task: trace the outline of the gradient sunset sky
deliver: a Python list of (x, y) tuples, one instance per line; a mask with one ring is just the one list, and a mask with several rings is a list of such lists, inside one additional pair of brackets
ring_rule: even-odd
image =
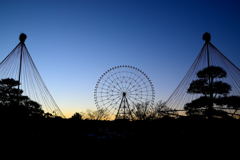
[(87, 109), (96, 110), (93, 95), (95, 85), (100, 75), (110, 68), (117, 65), (132, 65), (146, 72), (153, 82), (156, 92), (156, 101), (161, 100), (166, 100), (177, 86), (193, 62), (203, 45), (202, 34), (209, 31), (212, 35), (212, 43), (216, 45), (224, 54), (238, 66), (240, 66), (240, 0), (20, 0), (0, 0), (0, 60), (7, 56), (10, 52), (19, 42), (18, 38), (19, 34), (23, 32), (27, 34), (28, 38), (25, 42), (32, 57), (44, 81), (60, 108), (67, 117), (75, 112), (81, 112)]

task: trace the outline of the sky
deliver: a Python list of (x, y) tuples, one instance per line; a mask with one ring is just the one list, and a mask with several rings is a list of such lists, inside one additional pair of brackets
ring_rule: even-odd
[(88, 109), (92, 110), (96, 110), (94, 99), (94, 89), (98, 79), (105, 71), (114, 66), (121, 65), (132, 65), (144, 71), (152, 81), (156, 92), (156, 101), (162, 100), (165, 101), (171, 94), (184, 76), (199, 52), (203, 44), (202, 35), (205, 32), (210, 32), (212, 36), (212, 43), (230, 59), (235, 65), (240, 67), (240, 0), (234, 0), (123, 0), (12, 0), (0, 0), (0, 60), (7, 56), (10, 52), (19, 42), (18, 37), (21, 32), (25, 33), (29, 36), (25, 43), (46, 85), (62, 111), (66, 116), (70, 116), (76, 112), (82, 112)]

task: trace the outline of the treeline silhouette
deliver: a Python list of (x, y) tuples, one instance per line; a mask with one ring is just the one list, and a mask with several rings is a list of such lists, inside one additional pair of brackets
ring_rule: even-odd
[[(148, 120), (171, 119), (210, 119), (214, 118), (221, 119), (239, 119), (238, 112), (240, 108), (240, 96), (234, 95), (228, 96), (231, 90), (231, 85), (220, 80), (224, 78), (228, 75), (221, 67), (213, 66), (209, 66), (199, 71), (197, 74), (198, 79), (192, 81), (187, 91), (190, 94), (196, 94), (203, 95), (189, 103), (185, 104), (185, 112), (181, 112), (172, 110), (166, 106), (164, 102), (160, 101), (154, 106), (148, 107), (148, 103), (136, 104), (136, 109), (132, 111), (134, 116), (134, 120)], [(52, 114), (53, 113), (44, 112), (40, 104), (32, 100), (27, 96), (23, 95), (23, 90), (19, 89), (20, 83), (13, 79), (8, 78), (0, 80), (0, 118), (8, 120), (29, 120), (52, 119), (64, 119)], [(73, 120), (113, 120), (115, 115), (110, 115), (107, 109), (102, 108), (95, 111), (88, 110), (84, 113), (79, 113), (77, 112), (68, 119)]]
[[(69, 118), (61, 118), (50, 113), (46, 113), (41, 109), (41, 105), (27, 97), (23, 95), (23, 91), (19, 87), (19, 82), (13, 79), (2, 79), (0, 82), (0, 104), (1, 136), (4, 137), (11, 137), (10, 140), (32, 143), (40, 143), (47, 141), (57, 144), (61, 141), (70, 145), (73, 142), (84, 144), (93, 144), (106, 145), (119, 143), (136, 144), (145, 143), (149, 145), (153, 143), (165, 145), (186, 143), (190, 145), (193, 143), (197, 143), (201, 144), (211, 142), (216, 144), (222, 142), (237, 138), (240, 134), (239, 125), (240, 121), (236, 115), (240, 102), (238, 96), (228, 96), (231, 89), (230, 85), (219, 80), (227, 75), (221, 67), (211, 66), (198, 72), (197, 75), (199, 79), (195, 80), (191, 83), (187, 92), (191, 94), (202, 94), (201, 97), (185, 105), (186, 115), (183, 113), (175, 113), (161, 101), (147, 111), (145, 109), (147, 104), (138, 104), (134, 114), (136, 119), (131, 121), (125, 120), (108, 121), (113, 118), (108, 114), (107, 110), (88, 111), (85, 113), (75, 113)], [(234, 112), (228, 112), (228, 109), (234, 109)], [(216, 108), (215, 105), (222, 106), (221, 108)]]

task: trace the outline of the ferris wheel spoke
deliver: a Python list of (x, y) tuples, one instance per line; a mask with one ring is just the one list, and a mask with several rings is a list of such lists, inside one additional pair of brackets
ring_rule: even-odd
[(116, 99), (110, 104), (106, 107), (108, 109), (107, 113), (110, 114), (111, 114), (115, 111), (111, 111), (114, 110), (116, 111), (119, 106), (120, 105), (116, 105), (120, 102), (121, 98), (122, 97), (120, 97)]
[(126, 90), (127, 80), (127, 78), (124, 74), (122, 77), (122, 84), (124, 91)]
[(109, 110), (109, 113), (112, 112), (113, 108), (115, 110), (117, 110), (118, 106), (119, 108), (120, 102), (122, 98), (121, 97), (116, 101), (114, 102), (112, 106)]
[[(135, 83), (139, 84), (136, 86), (139, 86), (134, 88), (138, 89), (147, 88), (151, 86), (146, 85), (145, 82), (142, 81), (142, 80)], [(132, 89), (133, 89), (133, 88), (132, 87)]]
[(145, 95), (150, 93), (150, 92), (142, 90), (135, 90), (128, 92), (128, 94), (133, 95)]
[(122, 88), (120, 84), (121, 83), (119, 83), (117, 78), (113, 77), (114, 79), (112, 81), (112, 85), (113, 83), (115, 87), (116, 85), (116, 88), (120, 91), (118, 92), (122, 92), (123, 89)]
[[(113, 80), (109, 78), (109, 80), (112, 82), (108, 82), (107, 80), (104, 81), (108, 83), (106, 84), (110, 84), (108, 86), (113, 86), (113, 88), (119, 91), (121, 91), (121, 88), (119, 88), (115, 85), (113, 84), (115, 84)], [(109, 87), (109, 88), (110, 88), (111, 87)]]
[(113, 97), (118, 95), (120, 94), (113, 94), (109, 95), (102, 95), (99, 97)]
[(129, 87), (132, 85), (132, 81), (130, 82), (129, 82), (126, 88), (127, 93), (129, 91)]
[(100, 93), (109, 94), (113, 95), (111, 94), (119, 94), (121, 92), (114, 90), (107, 89), (99, 88), (102, 90), (98, 92)]
[(133, 82), (136, 82), (136, 79), (140, 76), (132, 72), (128, 72), (128, 74), (131, 76), (129, 76)]
[(117, 98), (116, 97), (113, 101), (112, 99), (110, 104), (108, 103), (109, 104), (105, 107), (108, 108), (111, 106), (113, 106), (113, 105), (116, 100), (116, 99), (120, 99), (120, 97)]
[(109, 78), (111, 81), (113, 85), (114, 83), (114, 87), (115, 85), (117, 89), (118, 89), (121, 93), (123, 89), (122, 88), (119, 84), (120, 84), (117, 77), (115, 77), (111, 76), (115, 79)]
[(141, 93), (138, 92), (136, 93), (129, 94), (132, 96), (143, 97), (148, 97), (152, 95), (150, 92), (139, 92)]
[(140, 103), (132, 98), (128, 97), (128, 99), (132, 104), (133, 102), (133, 109), (136, 110), (137, 110), (137, 106), (140, 105), (141, 106), (145, 104), (142, 102), (140, 102)]
[(128, 96), (134, 100), (139, 101), (137, 102), (142, 102), (139, 104), (141, 104), (145, 103), (139, 98), (134, 97), (130, 96)]
[(116, 98), (120, 96), (118, 95), (114, 95), (116, 96), (107, 96), (109, 97), (106, 96), (102, 97), (104, 96), (100, 96), (101, 100), (98, 102), (101, 102), (115, 99)]
[(120, 95), (116, 95), (114, 96), (99, 96), (99, 101), (97, 102), (105, 102), (103, 101), (107, 102), (105, 101), (110, 101), (114, 99)]
[(128, 100), (132, 103), (135, 108), (137, 104), (135, 103), (137, 102), (133, 102), (135, 101), (131, 99), (133, 98), (128, 97)]
[(103, 87), (101, 87), (105, 90), (111, 90), (117, 92), (118, 92), (122, 91), (113, 85), (106, 85)]
[(101, 86), (112, 86), (114, 84), (112, 79), (111, 79), (108, 77), (103, 79), (101, 84), (103, 85)]
[(109, 94), (109, 92), (107, 91), (101, 91), (97, 93), (102, 95), (106, 94)]
[(131, 76), (131, 72), (125, 71), (125, 86), (124, 87), (125, 91), (127, 91), (129, 86), (130, 86), (133, 81), (132, 77)]
[(133, 97), (134, 96), (135, 96), (139, 98), (147, 97), (151, 95), (148, 94), (131, 94), (129, 95)]
[[(146, 112), (149, 105), (150, 104), (145, 103), (147, 102), (142, 102), (141, 100), (141, 103), (137, 103), (135, 102), (135, 110), (137, 110), (137, 106), (139, 105), (145, 108), (145, 112)], [(134, 101), (130, 98), (129, 97), (130, 101), (132, 101)], [(133, 102), (133, 103), (134, 103), (134, 102)]]
[(103, 91), (99, 91), (98, 94), (104, 95), (105, 94), (112, 94), (110, 95), (114, 94), (118, 94), (108, 90), (101, 90)]
[(135, 79), (130, 76), (129, 80), (130, 79), (131, 80), (126, 88), (126, 92), (127, 91), (130, 89), (128, 88), (132, 86), (131, 85), (135, 83)]
[(135, 85), (131, 85), (133, 86), (129, 88), (130, 91), (135, 88), (139, 85), (141, 84), (142, 80), (138, 80), (141, 79), (140, 76), (138, 76), (135, 81)]
[(106, 108), (108, 108), (106, 106), (112, 103), (112, 100), (108, 100), (106, 101), (102, 101), (102, 105)]
[(133, 89), (128, 92), (130, 93), (137, 92), (138, 91), (147, 92), (149, 87), (145, 86), (146, 87), (141, 87), (133, 88)]
[(100, 102), (103, 102), (112, 101), (118, 97), (116, 96), (117, 97), (105, 98), (100, 100)]
[(139, 97), (137, 96), (133, 97), (135, 96), (130, 96), (130, 98), (135, 100), (136, 101), (143, 103), (146, 103), (150, 101), (148, 98), (144, 97)]
[(129, 80), (128, 85), (127, 83), (125, 89), (127, 92), (129, 88), (132, 84), (132, 82), (133, 84), (135, 80), (136, 79), (132, 78), (132, 74), (134, 74), (130, 72), (126, 72), (128, 73), (128, 78), (130, 81)]
[[(111, 88), (111, 86), (102, 86), (98, 88), (102, 90), (111, 90), (111, 91), (116, 91), (116, 90), (114, 90), (115, 88), (114, 89), (113, 88)], [(118, 90), (117, 91), (118, 91)]]
[[(149, 83), (147, 78), (147, 80), (145, 79), (141, 76), (142, 77), (139, 77), (138, 81), (136, 83), (143, 85), (147, 85), (146, 84), (146, 82), (148, 82), (147, 84), (149, 84)], [(145, 80), (146, 80), (146, 81), (145, 81)]]
[(114, 75), (115, 77), (118, 81), (117, 83), (118, 85), (121, 89), (123, 92), (124, 89), (122, 85), (121, 79), (120, 79), (118, 75), (117, 77), (117, 74)]
[(124, 92), (126, 88), (127, 78), (126, 71), (122, 71), (121, 74), (120, 76), (119, 74), (119, 79), (121, 83), (121, 85), (123, 89)]
[(104, 105), (108, 104), (114, 100), (116, 98), (112, 99), (103, 99), (99, 100), (98, 104), (99, 103), (100, 103)]
[(129, 95), (130, 98), (137, 101), (142, 102), (143, 102), (142, 99), (145, 99), (143, 97), (133, 96)]

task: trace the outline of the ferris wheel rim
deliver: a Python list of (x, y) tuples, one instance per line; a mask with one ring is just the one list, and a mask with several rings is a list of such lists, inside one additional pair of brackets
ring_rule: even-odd
[[(151, 97), (149, 99), (149, 106), (152, 107), (155, 99), (155, 93), (154, 87), (152, 82), (146, 73), (139, 69), (139, 68), (129, 65), (120, 65), (112, 67), (102, 74), (98, 80), (95, 86), (94, 92), (94, 96), (95, 104), (97, 108), (97, 109), (101, 109), (111, 107), (111, 111), (112, 109), (114, 110), (112, 106), (110, 106), (114, 103), (119, 103), (119, 100), (122, 98), (118, 96), (114, 99), (106, 98), (109, 100), (110, 105), (108, 106), (107, 107), (99, 104), (98, 95), (97, 95), (99, 87), (100, 86), (102, 82), (104, 77), (109, 74), (109, 73), (118, 69), (124, 69), (122, 68), (130, 69), (136, 72), (136, 73), (133, 74), (139, 73), (138, 74), (146, 79), (146, 83), (148, 83), (149, 90), (147, 90), (145, 91), (151, 93), (147, 96)], [(130, 98), (131, 103), (135, 104), (134, 103), (134, 102), (137, 98), (136, 96), (134, 99)], [(109, 75), (110, 78), (113, 75)], [(129, 73), (133, 73), (132, 72), (129, 71)], [(115, 99), (118, 99), (117, 102)], [(113, 100), (113, 102), (110, 101)], [(116, 106), (115, 109), (116, 111)], [(117, 74), (116, 72), (115, 74)]]

